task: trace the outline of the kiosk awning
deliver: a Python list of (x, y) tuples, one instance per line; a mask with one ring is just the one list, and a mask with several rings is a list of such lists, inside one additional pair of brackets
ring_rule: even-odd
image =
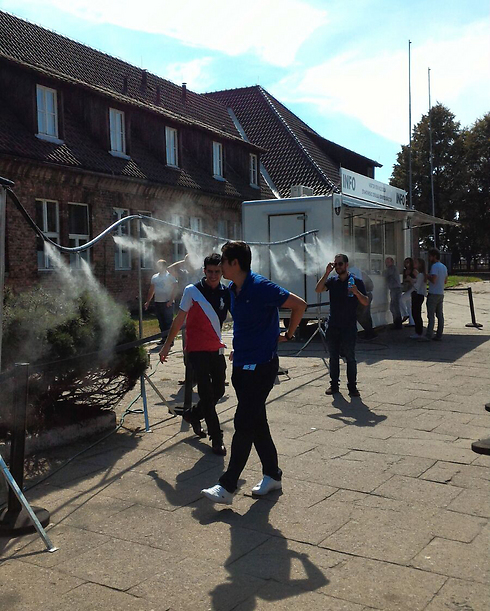
[(365, 212), (370, 211), (385, 214), (389, 217), (399, 220), (406, 219), (411, 219), (411, 226), (412, 228), (435, 224), (444, 225), (448, 225), (459, 226), (458, 222), (442, 219), (419, 211), (402, 208), (395, 208), (385, 205), (344, 196), (342, 198), (342, 204), (350, 208), (364, 210)]

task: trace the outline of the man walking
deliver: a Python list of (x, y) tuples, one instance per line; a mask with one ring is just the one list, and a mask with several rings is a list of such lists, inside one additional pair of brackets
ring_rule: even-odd
[(173, 317), (173, 304), (177, 281), (167, 270), (166, 260), (160, 259), (156, 265), (158, 272), (152, 276), (146, 303), (144, 305), (144, 309), (147, 310), (154, 295), (155, 299), (155, 311), (162, 336), (160, 343), (163, 344), (165, 340), (165, 335), (172, 323)]
[[(440, 251), (436, 248), (430, 248), (428, 254), (430, 268), (428, 276), (428, 287), (427, 306), (428, 324), (426, 332), (427, 339), (432, 339), (438, 341), (442, 339), (444, 324), (443, 308), (444, 292), (444, 287), (447, 281), (448, 273), (447, 268), (444, 264), (440, 262)], [(433, 336), (434, 325), (436, 315), (438, 323), (436, 335)]]
[(195, 284), (188, 285), (184, 290), (178, 312), (173, 322), (164, 345), (160, 352), (160, 359), (162, 363), (166, 361), (173, 342), (187, 317), (185, 349), (197, 382), (199, 401), (195, 407), (185, 412), (183, 416), (186, 421), (190, 422), (195, 433), (202, 437), (206, 436), (202, 430), (200, 420), (204, 418), (214, 454), (226, 456), (226, 449), (223, 443), (223, 436), (216, 410), (216, 404), (224, 394), (225, 386), (226, 364), (224, 354), (224, 345), (221, 338), (221, 327), (227, 316), (230, 305), (230, 292), (220, 281), (222, 273), (220, 265), (221, 257), (217, 252), (204, 258), (204, 278)]
[[(365, 307), (369, 302), (363, 281), (348, 272), (348, 257), (344, 254), (339, 254), (335, 256), (334, 262), (327, 265), (325, 273), (318, 282), (315, 290), (318, 294), (325, 290), (329, 290), (330, 306), (330, 313), (327, 334), (327, 341), (330, 357), (329, 362), (331, 383), (329, 388), (325, 391), (328, 396), (339, 392), (340, 370), (340, 353), (344, 356), (347, 362), (347, 375), (349, 395), (353, 397), (360, 397), (357, 387), (357, 365), (355, 355), (355, 347), (357, 336), (357, 309), (358, 303)], [(330, 279), (329, 276), (334, 268), (337, 274)]]
[[(252, 490), (252, 494), (260, 496), (282, 488), (282, 472), (279, 467), (277, 451), (270, 433), (266, 412), (266, 401), (276, 379), (278, 368), (277, 343), (291, 340), (306, 307), (306, 303), (302, 299), (267, 279), (251, 271), (251, 251), (247, 243), (232, 240), (223, 246), (221, 264), (224, 277), (230, 279), (231, 311), (234, 319), (233, 358), (233, 368), (232, 381), (238, 400), (234, 421), (235, 430), (231, 447), (231, 456), (227, 470), (221, 477), (218, 484), (202, 491), (203, 496), (216, 503), (231, 504), (241, 474), (247, 462), (253, 444), (262, 463), (263, 478)], [(278, 307), (291, 309), (289, 328), (284, 335), (280, 335)]]

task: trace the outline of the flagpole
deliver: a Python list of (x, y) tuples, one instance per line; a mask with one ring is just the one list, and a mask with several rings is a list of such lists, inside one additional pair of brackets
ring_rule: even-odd
[[(432, 212), (432, 216), (435, 216), (434, 184), (433, 177), (433, 162), (432, 139), (431, 100), (430, 77), (430, 68), (428, 68), (428, 81), (429, 115), (429, 141), (430, 163), (430, 180), (431, 192)], [(433, 223), (433, 235), (434, 247), (437, 247), (436, 234), (436, 225), (437, 224)]]
[(409, 113), (409, 165), (409, 205), (410, 209), (413, 209), (412, 188), (412, 128), (411, 105), (411, 42), (409, 39), (408, 44), (408, 69), (409, 109), (408, 107)]

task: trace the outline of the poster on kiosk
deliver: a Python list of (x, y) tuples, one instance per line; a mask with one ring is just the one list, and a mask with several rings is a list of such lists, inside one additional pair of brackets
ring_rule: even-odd
[[(244, 240), (251, 242), (277, 242), (312, 232), (285, 244), (252, 247), (252, 269), (304, 298), (309, 305), (326, 301), (325, 294), (319, 296), (314, 289), (326, 266), (339, 251), (348, 255), (350, 270), (361, 278), (365, 273), (371, 278), (373, 285), (372, 318), (375, 326), (391, 323), (388, 291), (383, 275), (384, 261), (387, 256), (393, 256), (399, 267), (405, 257), (410, 255), (410, 233), (408, 229), (410, 213), (407, 209), (407, 193), (402, 190), (348, 170), (341, 169), (340, 192), (325, 196), (304, 196), (267, 200), (248, 201), (242, 204), (242, 219)], [(309, 307), (304, 318), (328, 317), (328, 305), (319, 307)], [(301, 192), (301, 187), (295, 186), (292, 193)]]

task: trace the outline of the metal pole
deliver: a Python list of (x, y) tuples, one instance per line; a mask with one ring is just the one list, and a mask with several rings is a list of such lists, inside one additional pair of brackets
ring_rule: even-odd
[(410, 209), (413, 209), (412, 188), (412, 128), (411, 105), (411, 42), (409, 39), (408, 44), (408, 76), (409, 84), (408, 82), (409, 94), (409, 205)]
[(3, 313), (4, 291), (5, 269), (5, 250), (6, 228), (6, 186), (12, 186), (14, 183), (6, 179), (0, 177), (0, 370), (1, 372), (2, 352), (3, 326)]
[(471, 327), (482, 328), (483, 326), (482, 324), (477, 322), (476, 319), (473, 299), (472, 292), (472, 288), (468, 286), (468, 293), (470, 309), (471, 317), (472, 322), (465, 325), (467, 327)]
[[(23, 486), (25, 450), (26, 422), (28, 387), (28, 363), (16, 363), (15, 365), (12, 434), (10, 460), (10, 476), (20, 491)], [(36, 522), (31, 518), (34, 511), (39, 523), (44, 527), (49, 523), (50, 515), (47, 510), (36, 507), (30, 508), (24, 504), (24, 511), (22, 499), (15, 488), (7, 477), (10, 486), (8, 493), (8, 505), (0, 514), (0, 534), (20, 534), (32, 531), (33, 527), (37, 528)]]
[[(137, 233), (139, 242), (138, 255), (138, 302), (139, 324), (139, 339), (142, 339), (143, 335), (143, 314), (142, 291), (142, 278), (141, 269), (142, 265), (141, 246), (141, 219), (137, 219)], [(149, 421), (147, 403), (147, 398), (145, 384), (145, 377), (142, 373), (140, 380), (141, 393), (143, 404), (143, 409), (145, 424), (145, 432), (151, 432)]]
[[(432, 211), (432, 215), (435, 216), (434, 184), (433, 179), (434, 170), (433, 169), (433, 158), (432, 143), (432, 139), (431, 102), (430, 79), (430, 68), (428, 68), (428, 86), (429, 108), (429, 138), (430, 160), (430, 181), (431, 193)], [(434, 247), (437, 247), (436, 230), (436, 225), (437, 224), (433, 223), (433, 233)]]

